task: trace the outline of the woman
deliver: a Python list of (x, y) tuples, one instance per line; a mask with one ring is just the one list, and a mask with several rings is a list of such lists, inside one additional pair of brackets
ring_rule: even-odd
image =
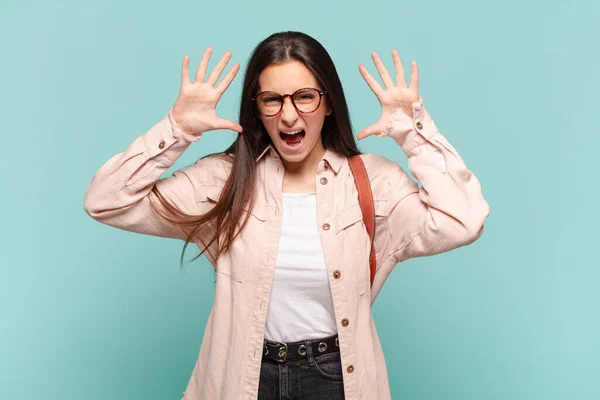
[[(358, 133), (358, 140), (374, 134), (391, 137), (408, 156), (409, 167), (421, 188), (395, 163), (379, 155), (362, 154), (373, 194), (376, 221), (374, 245), (377, 263), (371, 285), (369, 267), (370, 241), (364, 226), (356, 186), (346, 158), (360, 154), (354, 142), (346, 103), (338, 74), (326, 50), (315, 39), (296, 31), (270, 35), (255, 48), (244, 76), (239, 123), (222, 119), (215, 112), (216, 104), (238, 72), (238, 63), (216, 84), (231, 56), (228, 51), (205, 80), (211, 49), (206, 50), (192, 83), (189, 78), (189, 57), (183, 59), (180, 95), (165, 117), (124, 151), (109, 159), (95, 175), (86, 192), (84, 207), (88, 214), (104, 224), (139, 233), (180, 239), (196, 243), (217, 270), (216, 294), (195, 368), (184, 394), (184, 399), (390, 399), (385, 361), (369, 308), (395, 265), (409, 258), (437, 254), (471, 243), (481, 235), (489, 209), (478, 182), (457, 153), (436, 128), (418, 93), (418, 67), (413, 61), (410, 87), (406, 82), (399, 55), (394, 51), (395, 83), (375, 52), (372, 57), (386, 88), (382, 88), (361, 64), (360, 72), (383, 106), (380, 121)], [(192, 143), (200, 140), (204, 132), (226, 128), (241, 133), (225, 152), (208, 156), (166, 178), (158, 179)]]

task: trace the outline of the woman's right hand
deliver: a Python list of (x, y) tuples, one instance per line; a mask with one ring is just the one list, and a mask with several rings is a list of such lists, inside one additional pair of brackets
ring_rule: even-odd
[(205, 81), (205, 74), (212, 51), (212, 47), (208, 47), (205, 52), (197, 70), (194, 82), (190, 83), (189, 72), (189, 56), (185, 56), (182, 64), (181, 83), (180, 92), (171, 112), (172, 117), (188, 134), (197, 135), (210, 130), (227, 129), (242, 133), (242, 127), (236, 122), (220, 118), (216, 113), (216, 104), (229, 86), (240, 68), (239, 64), (236, 63), (216, 87), (214, 86), (221, 75), (231, 57), (231, 52), (227, 51)]

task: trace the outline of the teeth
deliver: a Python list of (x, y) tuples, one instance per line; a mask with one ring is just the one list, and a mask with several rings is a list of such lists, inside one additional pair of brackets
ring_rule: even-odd
[(302, 130), (298, 130), (297, 131), (287, 132), (282, 132), (284, 131), (280, 132), (287, 135), (292, 135), (302, 132)]

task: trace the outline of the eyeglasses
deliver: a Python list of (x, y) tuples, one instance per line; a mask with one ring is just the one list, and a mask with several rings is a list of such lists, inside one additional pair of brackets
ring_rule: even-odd
[(322, 97), (328, 91), (323, 91), (313, 88), (300, 88), (292, 94), (287, 94), (281, 95), (275, 92), (269, 91), (261, 92), (251, 99), (257, 102), (258, 110), (262, 116), (269, 117), (277, 115), (282, 110), (284, 99), (289, 96), (293, 105), (297, 111), (303, 114), (308, 114), (317, 110), (320, 105)]

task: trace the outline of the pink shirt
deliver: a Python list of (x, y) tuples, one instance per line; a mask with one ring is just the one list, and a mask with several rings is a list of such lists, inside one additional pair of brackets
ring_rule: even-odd
[[(420, 99), (413, 106), (413, 119), (398, 111), (383, 134), (391, 136), (407, 155), (410, 170), (421, 186), (411, 179), (399, 165), (380, 155), (366, 154), (362, 155), (374, 195), (376, 219), (375, 246), (377, 258), (377, 270), (372, 289), (369, 282), (369, 240), (363, 224), (354, 181), (346, 159), (328, 150), (320, 162), (315, 176), (318, 226), (331, 289), (339, 337), (346, 400), (390, 399), (390, 392), (385, 360), (371, 313), (371, 306), (386, 279), (396, 264), (413, 257), (433, 255), (472, 243), (482, 234), (484, 221), (489, 213), (489, 207), (482, 194), (480, 183), (455, 150), (439, 132)], [(232, 248), (215, 263), (216, 247), (209, 248), (205, 255), (217, 270), (216, 293), (197, 360), (184, 395), (184, 400), (257, 399), (265, 323), (282, 223), (282, 189), (284, 167), (276, 151), (270, 145), (257, 159), (258, 174), (256, 204), (246, 227), (233, 244)], [(176, 172), (170, 177), (159, 179), (192, 143), (202, 136), (191, 136), (175, 126), (168, 114), (146, 133), (135, 140), (124, 152), (114, 155), (96, 172), (85, 193), (84, 206), (87, 213), (99, 222), (133, 232), (185, 240), (186, 232), (162, 218), (150, 206), (151, 189), (155, 184), (172, 204), (188, 214), (202, 214), (211, 208), (219, 197), (230, 170), (230, 162), (209, 157)], [(209, 227), (194, 237), (194, 242), (203, 250), (202, 242), (211, 236)]]

